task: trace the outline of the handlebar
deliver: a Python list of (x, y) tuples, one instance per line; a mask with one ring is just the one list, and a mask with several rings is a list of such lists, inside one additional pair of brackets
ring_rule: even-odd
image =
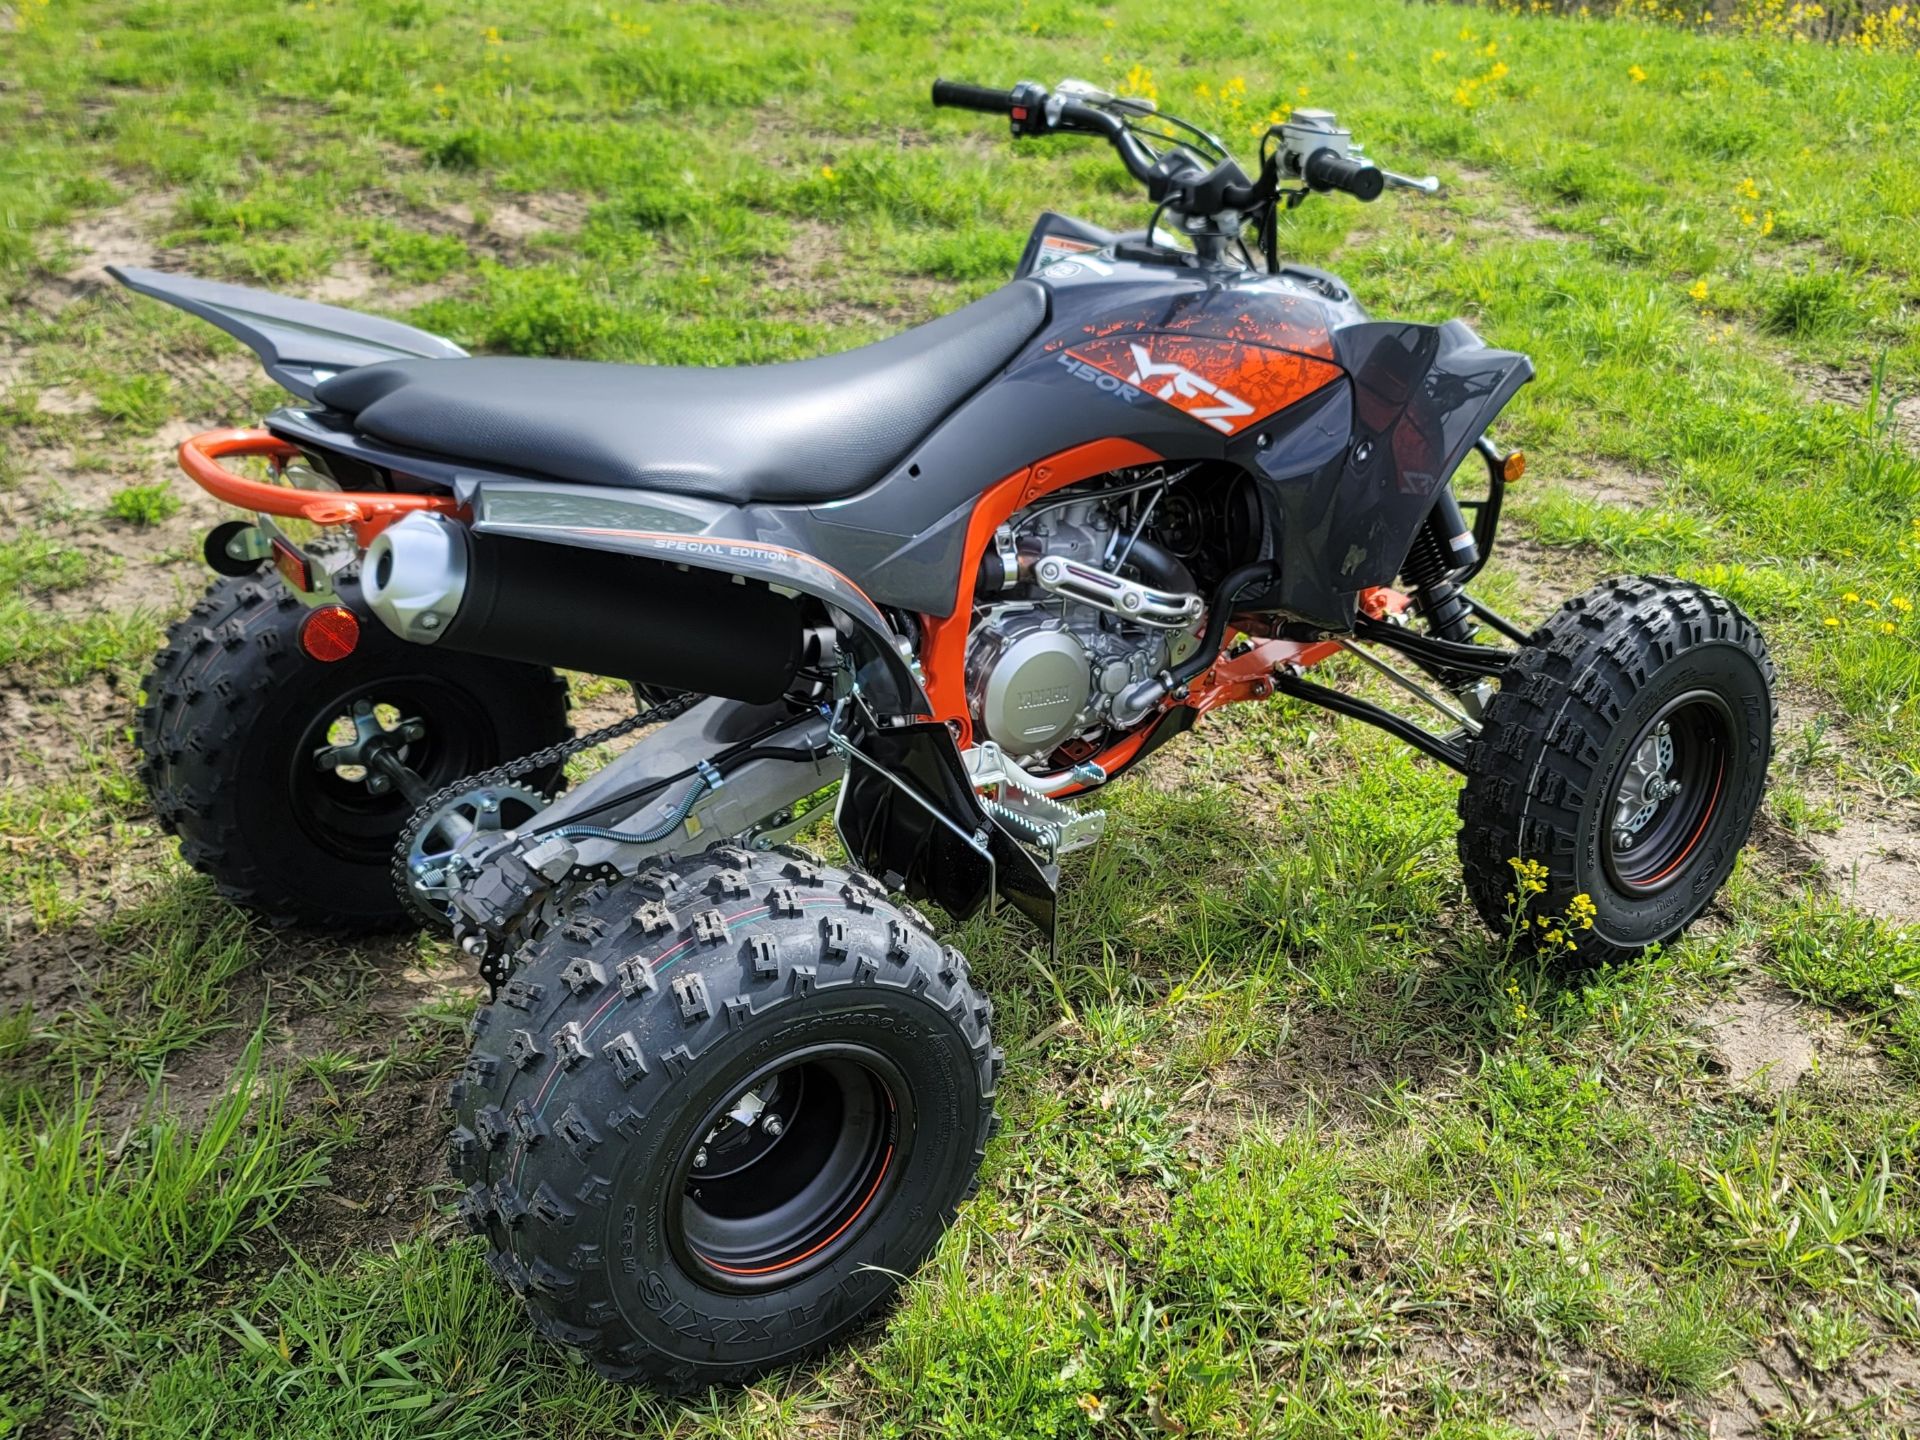
[(932, 85), (932, 102), (936, 107), (959, 108), (1006, 116), (1010, 114), (1014, 106), (1014, 92), (995, 89), (937, 78)]
[(1313, 152), (1302, 167), (1303, 178), (1314, 189), (1338, 189), (1368, 203), (1377, 198), (1384, 188), (1386, 176), (1369, 162), (1340, 155), (1330, 148), (1322, 148)]
[[(1224, 151), (1211, 169), (1177, 142), (1163, 154), (1156, 154), (1112, 107), (1113, 98), (1068, 81), (1055, 93), (1035, 82), (1025, 80), (1007, 91), (937, 78), (930, 91), (933, 105), (1006, 116), (1015, 137), (1071, 132), (1100, 135), (1110, 142), (1131, 174), (1146, 186), (1150, 199), (1196, 217), (1231, 216), (1235, 227), (1276, 204), (1281, 181), (1291, 176), (1315, 191), (1339, 190), (1365, 202), (1375, 200), (1388, 185), (1434, 193), (1439, 182), (1395, 175), (1350, 152), (1351, 133), (1339, 127), (1331, 111), (1295, 109), (1286, 124), (1274, 127), (1282, 142), (1267, 162), (1257, 180), (1251, 181)], [(1105, 103), (1088, 103), (1081, 95), (1091, 94)], [(1193, 129), (1177, 118), (1172, 124)], [(1285, 192), (1295, 199), (1303, 192)]]
[(931, 96), (934, 106), (965, 109), (1008, 117), (1015, 136), (1065, 132), (1095, 134), (1108, 138), (1131, 174), (1144, 183), (1153, 183), (1155, 156), (1128, 128), (1118, 115), (1060, 94), (1052, 94), (1036, 83), (1024, 82), (1006, 91), (938, 78), (933, 83)]

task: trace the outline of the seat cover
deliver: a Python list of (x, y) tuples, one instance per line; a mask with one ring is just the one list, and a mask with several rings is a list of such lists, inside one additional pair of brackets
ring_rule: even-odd
[(316, 401), (352, 416), (359, 431), (391, 445), (569, 481), (701, 496), (731, 502), (815, 502), (852, 495), (880, 479), (931, 429), (1005, 365), (1040, 328), (1047, 310), (1043, 289), (1021, 280), (945, 317), (863, 348), (791, 363), (727, 368), (682, 368), (504, 357), (384, 362), (346, 371), (317, 386)]

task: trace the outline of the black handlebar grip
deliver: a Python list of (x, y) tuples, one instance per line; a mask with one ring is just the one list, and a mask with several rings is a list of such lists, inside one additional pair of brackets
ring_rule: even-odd
[(1310, 186), (1320, 189), (1338, 189), (1363, 201), (1372, 201), (1382, 193), (1385, 182), (1382, 172), (1369, 163), (1340, 155), (1330, 148), (1323, 147), (1310, 154), (1303, 168), (1303, 174)]
[(932, 102), (934, 106), (973, 110), (1005, 117), (1010, 113), (1013, 103), (1012, 92), (936, 78), (932, 87)]

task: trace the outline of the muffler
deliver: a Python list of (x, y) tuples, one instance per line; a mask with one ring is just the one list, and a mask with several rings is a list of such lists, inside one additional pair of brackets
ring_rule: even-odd
[(775, 700), (790, 686), (803, 655), (803, 623), (799, 600), (722, 574), (607, 551), (484, 534), (436, 515), (415, 513), (384, 529), (367, 549), (362, 568), (363, 593), (375, 616), (404, 640), (494, 657), (550, 665), (669, 688), (759, 703)]

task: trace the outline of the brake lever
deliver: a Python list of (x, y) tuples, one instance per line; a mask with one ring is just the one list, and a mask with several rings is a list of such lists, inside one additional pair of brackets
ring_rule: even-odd
[(1428, 195), (1438, 194), (1442, 186), (1436, 175), (1417, 178), (1402, 175), (1382, 169), (1380, 172), (1387, 185), (1396, 188), (1413, 190)]

